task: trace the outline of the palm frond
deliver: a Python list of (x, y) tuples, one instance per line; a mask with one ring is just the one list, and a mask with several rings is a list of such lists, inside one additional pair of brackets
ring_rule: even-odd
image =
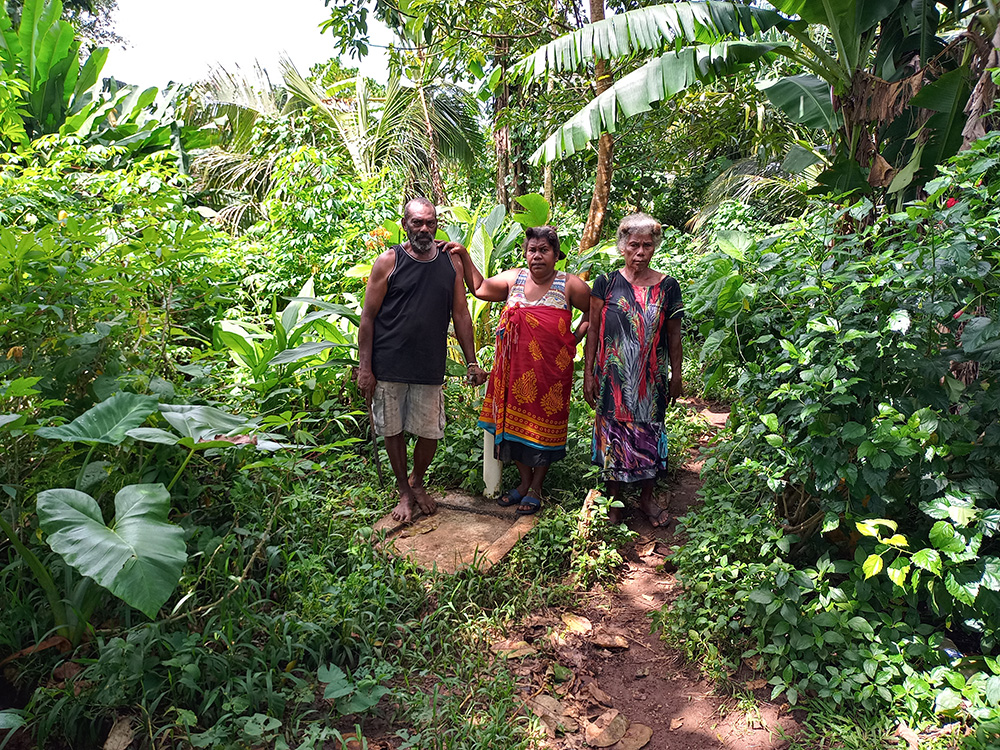
[(807, 206), (807, 190), (814, 186), (818, 167), (801, 176), (790, 175), (782, 170), (779, 164), (774, 162), (762, 164), (757, 159), (743, 159), (734, 163), (709, 184), (704, 193), (701, 210), (689, 221), (687, 227), (698, 232), (727, 200), (755, 206), (762, 219), (771, 223), (776, 223), (802, 212)]
[(794, 22), (773, 11), (730, 2), (680, 2), (664, 5), (658, 5), (614, 15), (557, 38), (521, 60), (514, 66), (514, 74), (528, 78), (536, 78), (551, 72), (574, 70), (595, 59), (615, 59), (643, 51), (658, 51), (678, 39), (690, 44), (714, 44), (730, 38), (753, 34), (775, 28), (782, 30)]

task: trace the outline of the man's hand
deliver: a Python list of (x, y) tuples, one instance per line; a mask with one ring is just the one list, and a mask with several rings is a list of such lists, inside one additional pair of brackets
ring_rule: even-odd
[(682, 394), (682, 379), (680, 373), (675, 373), (671, 375), (669, 383), (669, 405), (672, 406), (676, 405), (677, 400)]
[(596, 408), (597, 385), (595, 376), (592, 373), (588, 372), (584, 376), (584, 383), (583, 387), (585, 400), (592, 408)]
[(487, 381), (489, 374), (477, 364), (469, 367), (466, 376), (466, 382), (470, 385), (480, 386)]
[(462, 243), (455, 241), (449, 241), (447, 242), (443, 242), (439, 245), (442, 252), (447, 252), (461, 260), (463, 255), (468, 255), (468, 251)]
[(376, 381), (371, 368), (359, 368), (357, 378), (357, 383), (366, 400), (371, 400), (375, 391)]

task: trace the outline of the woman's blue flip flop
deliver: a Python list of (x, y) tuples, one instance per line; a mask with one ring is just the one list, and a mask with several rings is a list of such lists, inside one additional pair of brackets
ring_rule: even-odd
[(521, 504), (523, 497), (518, 491), (516, 487), (515, 487), (497, 500), (497, 504), (502, 507), (507, 507)]
[(538, 498), (530, 495), (526, 495), (521, 499), (520, 504), (529, 506), (529, 510), (523, 510), (519, 508), (516, 512), (516, 515), (522, 516), (535, 514), (540, 508), (541, 504), (541, 500)]

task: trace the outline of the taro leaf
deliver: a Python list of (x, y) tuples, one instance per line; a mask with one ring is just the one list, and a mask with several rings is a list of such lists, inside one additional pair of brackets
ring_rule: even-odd
[(364, 712), (376, 705), (382, 697), (390, 692), (388, 688), (378, 684), (366, 687), (359, 685), (353, 695), (343, 702), (338, 702), (337, 709), (341, 714), (346, 715)]
[(176, 445), (180, 439), (177, 435), (159, 428), (140, 428), (142, 427), (127, 431), (128, 436), (141, 441), (169, 445)]
[(107, 478), (109, 474), (108, 468), (113, 464), (106, 461), (91, 461), (83, 470), (79, 475), (76, 481), (75, 488), (81, 492), (85, 492)]
[(349, 679), (342, 669), (332, 664), (325, 667), (320, 667), (317, 674), (319, 681), (326, 684), (323, 698), (327, 700), (334, 700), (348, 696), (355, 690), (355, 686)]
[(72, 442), (100, 443), (118, 445), (124, 440), (129, 430), (140, 426), (157, 407), (156, 397), (143, 396), (126, 392), (120, 392), (105, 401), (100, 402), (68, 424), (56, 427), (45, 427), (37, 430), (36, 434), (42, 437)]
[(212, 407), (202, 406), (160, 404), (160, 410), (167, 422), (183, 436), (192, 438), (196, 443), (211, 439), (218, 435), (230, 435), (243, 431), (252, 426), (249, 420)]
[(176, 587), (187, 557), (183, 530), (167, 520), (171, 497), (162, 484), (142, 484), (123, 487), (115, 497), (116, 518), (111, 529), (105, 525), (97, 502), (87, 494), (71, 489), (46, 490), (38, 494), (37, 507), (40, 528), (47, 536), (50, 547), (80, 573), (93, 579), (123, 601), (153, 618)]

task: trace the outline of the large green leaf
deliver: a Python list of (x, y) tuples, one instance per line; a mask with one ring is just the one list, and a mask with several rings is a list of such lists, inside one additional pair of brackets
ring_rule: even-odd
[(69, 423), (56, 427), (45, 427), (37, 430), (36, 434), (42, 437), (70, 442), (80, 442), (119, 445), (125, 438), (128, 430), (139, 427), (157, 408), (157, 398), (125, 392), (121, 392), (104, 401), (99, 403)]
[(300, 299), (314, 297), (314, 278), (310, 277), (295, 297), (291, 299), (281, 314), (281, 323), (287, 335), (291, 333), (305, 314), (308, 304)]
[(525, 228), (542, 226), (548, 223), (550, 208), (548, 202), (542, 195), (533, 193), (515, 197), (516, 201), (525, 208), (524, 212), (513, 214), (512, 218)]
[(921, 159), (921, 167), (932, 171), (936, 165), (945, 163), (949, 157), (957, 153), (963, 142), (962, 130), (966, 122), (964, 107), (968, 101), (971, 89), (970, 82), (970, 70), (966, 67), (962, 67), (944, 74), (932, 83), (924, 86), (911, 100), (911, 104), (935, 111), (925, 126), (930, 136), (926, 143)]
[(91, 578), (119, 598), (153, 618), (176, 587), (187, 556), (183, 530), (167, 520), (171, 498), (162, 484), (126, 485), (115, 497), (116, 518), (111, 529), (105, 525), (97, 502), (85, 493), (68, 489), (47, 490), (39, 494), (37, 504), (39, 524), (51, 548), (80, 573)]
[(839, 128), (840, 119), (833, 110), (830, 88), (830, 84), (817, 76), (802, 74), (769, 81), (761, 81), (757, 83), (758, 89), (762, 90), (774, 106), (780, 110), (793, 121), (815, 128), (834, 132)]
[(688, 43), (709, 44), (774, 28), (783, 29), (791, 22), (773, 11), (729, 2), (678, 2), (628, 11), (585, 26), (578, 30), (562, 36), (538, 49), (517, 63), (513, 71), (519, 76), (537, 77), (552, 71), (572, 70), (593, 59), (611, 59), (627, 56), (640, 51), (659, 51), (676, 40)]
[(688, 47), (663, 54), (622, 78), (593, 100), (550, 135), (531, 157), (532, 163), (552, 161), (574, 153), (605, 132), (615, 133), (620, 120), (651, 110), (653, 104), (666, 100), (697, 82), (707, 83), (745, 68), (749, 64), (778, 50), (790, 49), (789, 45), (782, 43), (756, 43), (732, 42), (713, 45)]
[(210, 440), (219, 435), (229, 436), (246, 432), (252, 425), (250, 420), (230, 414), (215, 408), (206, 406), (160, 404), (160, 410), (165, 419), (183, 436), (191, 438), (196, 442)]
[(341, 343), (325, 341), (313, 341), (304, 343), (294, 348), (284, 350), (273, 357), (270, 362), (271, 365), (278, 365), (287, 364), (314, 357), (327, 349), (349, 346)]

